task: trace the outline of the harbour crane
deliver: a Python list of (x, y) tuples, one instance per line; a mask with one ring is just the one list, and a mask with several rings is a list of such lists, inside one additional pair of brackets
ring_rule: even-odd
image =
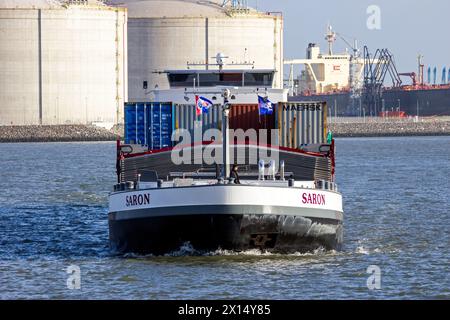
[(388, 73), (391, 79), (393, 87), (399, 87), (402, 85), (402, 81), (396, 67), (393, 56), (388, 49), (378, 49), (372, 57), (367, 46), (364, 46), (364, 100), (370, 114), (372, 115), (376, 115), (380, 108), (382, 98), (383, 84)]
[(352, 97), (357, 98), (361, 96), (362, 82), (362, 72), (364, 62), (361, 58), (361, 53), (359, 48), (357, 39), (353, 39), (353, 45), (340, 33), (335, 33), (339, 38), (352, 49), (353, 53), (350, 58), (350, 88), (352, 92)]

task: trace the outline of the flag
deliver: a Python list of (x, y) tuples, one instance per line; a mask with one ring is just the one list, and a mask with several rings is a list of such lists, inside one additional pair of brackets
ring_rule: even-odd
[(259, 111), (259, 115), (269, 115), (273, 114), (273, 107), (272, 102), (269, 101), (268, 98), (264, 98), (258, 95), (258, 101)]
[(328, 131), (327, 138), (327, 143), (330, 144), (331, 144), (333, 139), (333, 135), (331, 131)]
[(196, 115), (199, 116), (203, 113), (208, 113), (209, 108), (214, 104), (209, 100), (203, 97), (195, 96), (196, 111)]

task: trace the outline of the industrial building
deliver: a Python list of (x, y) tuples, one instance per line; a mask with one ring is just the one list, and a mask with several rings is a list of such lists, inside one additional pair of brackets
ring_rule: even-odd
[(47, 0), (1, 0), (0, 5), (0, 125), (71, 124), (82, 124), (95, 122), (114, 123), (123, 119), (122, 112), (124, 103), (127, 99), (127, 48), (126, 31), (127, 13), (125, 8), (108, 6), (101, 1), (83, 0), (53, 1)]
[(229, 70), (240, 69), (264, 69), (273, 75), (273, 88), (283, 88), (283, 19), (281, 14), (260, 12), (248, 7), (245, 1), (137, 0), (5, 0), (0, 2), (0, 125), (71, 124), (80, 124), (96, 122), (117, 123), (123, 122), (123, 107), (125, 102), (143, 102), (154, 100), (153, 91), (157, 89), (169, 89), (167, 70), (204, 70), (219, 69), (215, 58), (220, 52), (226, 61), (222, 68)]
[[(215, 56), (220, 53), (227, 57), (224, 69), (264, 69), (274, 71), (273, 87), (281, 89), (283, 85), (283, 16), (279, 13), (259, 12), (247, 6), (245, 1), (225, 1), (221, 0), (211, 1), (169, 0), (114, 0), (109, 2), (128, 8), (128, 56), (129, 102), (142, 102), (152, 100), (152, 92), (156, 89), (169, 89), (169, 82), (165, 71), (195, 69), (195, 70), (218, 69)], [(194, 82), (189, 86), (195, 86)]]

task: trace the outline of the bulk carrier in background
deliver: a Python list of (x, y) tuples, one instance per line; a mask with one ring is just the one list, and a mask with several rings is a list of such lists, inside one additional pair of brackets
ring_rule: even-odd
[[(352, 44), (329, 26), (326, 38), (328, 45), (328, 54), (321, 53), (319, 46), (311, 42), (308, 46), (305, 59), (299, 59), (285, 60), (285, 65), (290, 65), (290, 74), (287, 83), (290, 101), (326, 101), (332, 116), (450, 116), (450, 69), (442, 68), (442, 75), (436, 67), (425, 67), (422, 56), (418, 57), (418, 71), (402, 73), (397, 70), (393, 55), (388, 49), (381, 49), (371, 52), (365, 46), (362, 53), (356, 41)], [(333, 51), (333, 44), (339, 36), (351, 49), (351, 51), (336, 55)], [(294, 78), (294, 65), (305, 65), (297, 79)], [(403, 84), (405, 80), (410, 81), (408, 85)]]

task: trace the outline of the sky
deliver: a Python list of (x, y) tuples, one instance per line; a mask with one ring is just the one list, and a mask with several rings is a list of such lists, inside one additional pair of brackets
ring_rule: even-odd
[[(319, 44), (323, 53), (327, 50), (327, 44), (324, 38), (328, 22), (332, 25), (334, 30), (345, 37), (352, 44), (354, 38), (358, 39), (361, 46), (367, 45), (372, 53), (379, 48), (387, 48), (394, 55), (398, 72), (417, 72), (417, 57), (419, 53), (424, 56), (424, 65), (438, 68), (439, 81), (443, 66), (450, 68), (450, 0), (444, 0), (331, 0), (309, 1), (293, 0), (249, 0), (249, 5), (263, 11), (282, 11), (284, 18), (284, 40), (285, 58), (305, 58), (307, 44), (313, 42)], [(339, 39), (335, 43), (335, 53), (343, 52), (349, 46)], [(367, 13), (368, 7), (374, 5), (379, 8), (380, 16), (374, 16), (374, 11)], [(370, 22), (370, 30), (367, 24), (368, 18)]]

